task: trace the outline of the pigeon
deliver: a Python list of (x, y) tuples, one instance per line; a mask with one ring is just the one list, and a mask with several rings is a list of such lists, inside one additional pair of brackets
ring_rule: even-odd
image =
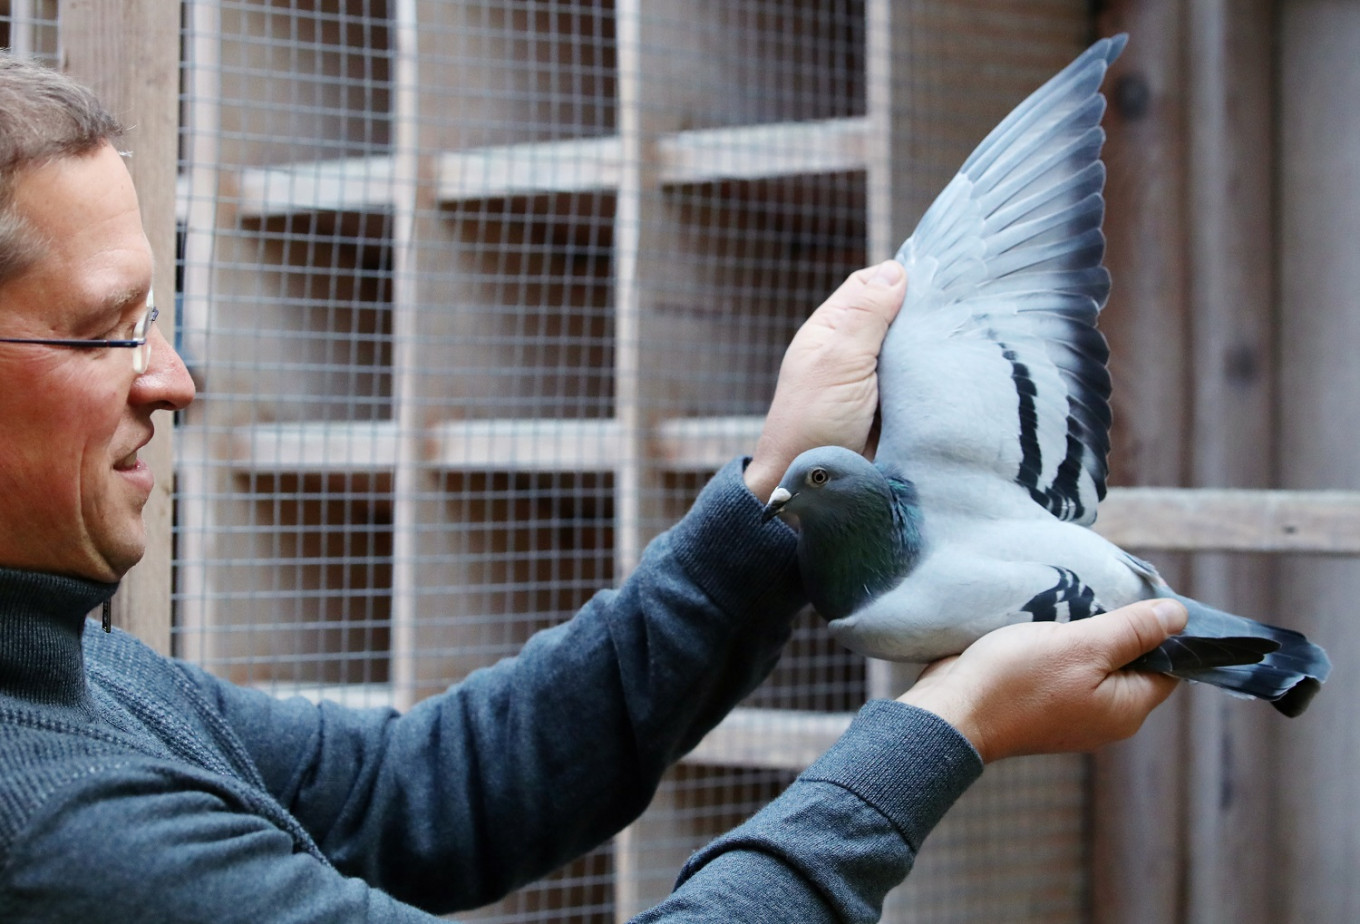
[(797, 558), (807, 597), (839, 642), (868, 657), (922, 663), (958, 653), (985, 633), (1018, 621), (1079, 620), (1147, 598), (1177, 598), (1190, 612), (1186, 629), (1128, 666), (1222, 687), (1235, 695), (1264, 699), (1288, 717), (1302, 713), (1331, 670), (1326, 653), (1297, 632), (1217, 610), (1173, 591), (1153, 567), (1090, 530), (1105, 489), (1111, 418), (1107, 342), (1095, 325), (1111, 288), (1103, 262), (1102, 79), (1128, 39), (1122, 35), (1100, 40), (1018, 106), (980, 143), (895, 255), (907, 271), (908, 291), (880, 351), (878, 365), (881, 429), (873, 463), (854, 451), (828, 446), (805, 451), (792, 462), (765, 507), (766, 520), (778, 517), (798, 530)]

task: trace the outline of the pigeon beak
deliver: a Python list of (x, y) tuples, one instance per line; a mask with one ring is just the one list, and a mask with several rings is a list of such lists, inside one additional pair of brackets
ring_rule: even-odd
[(786, 504), (794, 497), (788, 490), (781, 486), (775, 489), (763, 510), (762, 517), (762, 522), (767, 522), (780, 514)]

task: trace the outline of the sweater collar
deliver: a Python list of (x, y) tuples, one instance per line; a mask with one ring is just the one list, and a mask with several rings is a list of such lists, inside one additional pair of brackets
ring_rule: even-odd
[(40, 703), (93, 708), (85, 678), (82, 639), (87, 614), (112, 597), (119, 584), (44, 573), (0, 568), (0, 694)]

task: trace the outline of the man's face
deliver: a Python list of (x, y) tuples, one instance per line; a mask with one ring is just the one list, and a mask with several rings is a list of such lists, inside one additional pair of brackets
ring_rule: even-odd
[[(120, 577), (143, 555), (146, 539), (141, 513), (153, 487), (152, 474), (137, 453), (153, 436), (152, 411), (183, 409), (194, 397), (194, 386), (180, 358), (153, 325), (148, 334), (153, 349), (146, 373), (135, 374), (130, 349), (76, 349), (28, 344), (0, 344), (0, 565), (76, 575), (107, 581)], [(42, 254), (32, 266), (0, 286), (0, 336), (71, 339), (127, 339), (145, 308), (154, 266), (130, 176), (116, 151), (107, 144), (91, 155), (63, 159), (22, 173), (15, 190), (15, 206), (43, 242)]]

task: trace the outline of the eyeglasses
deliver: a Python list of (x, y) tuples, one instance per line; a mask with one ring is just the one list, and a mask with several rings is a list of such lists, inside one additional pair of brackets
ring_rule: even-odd
[(27, 344), (83, 349), (121, 348), (132, 350), (133, 371), (138, 375), (144, 374), (149, 366), (151, 349), (148, 339), (148, 332), (158, 316), (158, 310), (154, 305), (154, 299), (149, 292), (147, 300), (147, 309), (134, 326), (132, 339), (51, 339), (29, 338), (0, 338), (0, 343)]

